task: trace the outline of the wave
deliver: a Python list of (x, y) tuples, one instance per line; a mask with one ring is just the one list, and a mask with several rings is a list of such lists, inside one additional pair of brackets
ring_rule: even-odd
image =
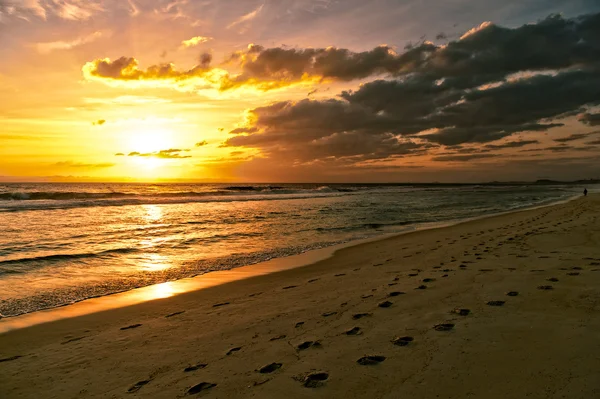
[(28, 192), (24, 191), (6, 192), (0, 192), (0, 200), (11, 201), (27, 201), (52, 200), (57, 201), (78, 199), (76, 200), (97, 199), (132, 198), (167, 198), (190, 197), (224, 196), (243, 195), (252, 195), (252, 193), (279, 195), (283, 194), (336, 193), (344, 193), (358, 191), (354, 188), (321, 186), (314, 188), (288, 187), (278, 186), (228, 186), (216, 190), (208, 191), (176, 191), (139, 193), (135, 192), (120, 192), (116, 191), (104, 192), (64, 191), (36, 191)]
[(15, 212), (31, 210), (54, 209), (64, 209), (85, 207), (168, 204), (203, 202), (224, 202), (247, 201), (278, 200), (297, 199), (351, 195), (355, 194), (358, 190), (343, 188), (320, 187), (316, 188), (278, 188), (278, 186), (264, 186), (248, 188), (244, 186), (233, 186), (217, 190), (200, 192), (192, 191), (150, 193), (106, 192), (78, 192), (70, 191), (8, 192), (0, 193), (0, 212)]
[(118, 248), (97, 252), (80, 253), (70, 254), (56, 254), (22, 258), (0, 261), (0, 266), (19, 264), (25, 264), (35, 262), (58, 262), (66, 260), (71, 260), (89, 258), (104, 256), (112, 254), (125, 254), (138, 252), (138, 250), (134, 248)]

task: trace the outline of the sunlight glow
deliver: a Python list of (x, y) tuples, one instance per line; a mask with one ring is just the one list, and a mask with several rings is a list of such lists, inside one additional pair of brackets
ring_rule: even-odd
[(135, 151), (143, 153), (158, 151), (172, 148), (173, 142), (171, 138), (173, 133), (167, 129), (159, 126), (158, 127), (150, 126), (141, 126), (134, 129), (129, 135), (128, 143), (130, 148), (131, 148)]

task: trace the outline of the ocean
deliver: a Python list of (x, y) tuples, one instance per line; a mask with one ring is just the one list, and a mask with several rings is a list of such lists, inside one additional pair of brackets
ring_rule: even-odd
[(389, 233), (397, 233), (491, 214), (547, 204), (567, 199), (581, 193), (582, 187), (565, 185), (526, 185), (296, 184), (118, 184), (13, 183), (0, 185), (0, 311), (5, 317), (68, 304), (86, 299), (149, 285), (247, 265), (341, 243)]

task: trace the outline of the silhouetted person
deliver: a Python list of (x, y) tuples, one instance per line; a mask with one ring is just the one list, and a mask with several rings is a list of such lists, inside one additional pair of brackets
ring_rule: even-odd
[(585, 197), (586, 195), (587, 197), (587, 191), (588, 193), (587, 189), (584, 189), (584, 193), (583, 191)]

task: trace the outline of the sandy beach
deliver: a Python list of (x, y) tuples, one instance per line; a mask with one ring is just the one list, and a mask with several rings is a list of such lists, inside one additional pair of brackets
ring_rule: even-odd
[(234, 398), (600, 398), (600, 196), (592, 195), (563, 204), (503, 215), (432, 230), (420, 231), (339, 250), (333, 257), (311, 265), (229, 283), (168, 298), (11, 331), (0, 335), (0, 398), (170, 398), (185, 397)]

